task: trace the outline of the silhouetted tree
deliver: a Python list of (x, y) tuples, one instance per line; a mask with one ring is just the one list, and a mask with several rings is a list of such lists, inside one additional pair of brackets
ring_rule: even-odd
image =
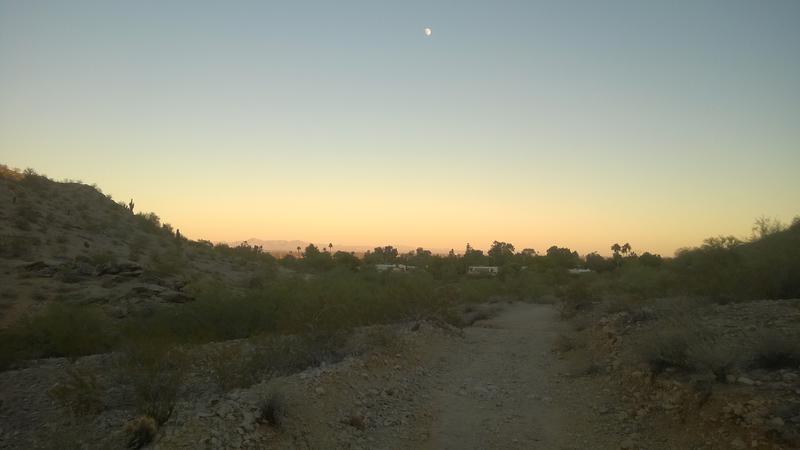
[(361, 260), (355, 256), (352, 252), (350, 253), (342, 251), (337, 251), (332, 257), (335, 264), (341, 266), (346, 267), (352, 270), (357, 269), (361, 263)]
[(488, 256), (492, 258), (496, 266), (497, 265), (502, 265), (514, 255), (514, 246), (509, 243), (497, 241), (493, 241), (493, 242), (488, 252)]
[(585, 255), (586, 267), (587, 268), (596, 272), (602, 272), (609, 271), (613, 270), (616, 266), (615, 262), (611, 259), (606, 258), (602, 256), (595, 252)]
[(553, 266), (565, 268), (574, 268), (579, 264), (580, 260), (578, 253), (570, 250), (569, 248), (563, 248), (555, 246), (551, 246), (546, 252), (546, 256)]
[(652, 254), (649, 252), (645, 252), (638, 257), (638, 261), (643, 265), (649, 267), (660, 267), (663, 261), (661, 256), (657, 254)]
[(316, 257), (320, 255), (320, 251), (318, 247), (312, 243), (305, 248), (305, 250), (304, 257), (307, 259), (311, 259)]
[(773, 234), (777, 233), (786, 229), (786, 227), (780, 220), (764, 216), (761, 216), (756, 219), (752, 228), (751, 240), (757, 240)]

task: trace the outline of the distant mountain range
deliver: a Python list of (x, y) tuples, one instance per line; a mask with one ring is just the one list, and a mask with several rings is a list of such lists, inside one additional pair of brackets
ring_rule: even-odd
[[(235, 246), (245, 241), (251, 245), (263, 247), (264, 251), (274, 253), (289, 253), (296, 252), (298, 247), (304, 249), (312, 242), (297, 240), (266, 240), (255, 238), (251, 238), (244, 241), (227, 242), (230, 246)], [(333, 252), (342, 251), (360, 253), (373, 250), (379, 245), (353, 245), (333, 243)], [(397, 248), (400, 253), (406, 253), (415, 250), (417, 246), (387, 244)], [(445, 249), (425, 248), (436, 254), (446, 254), (450, 249)], [(329, 243), (313, 242), (322, 250), (327, 249)]]

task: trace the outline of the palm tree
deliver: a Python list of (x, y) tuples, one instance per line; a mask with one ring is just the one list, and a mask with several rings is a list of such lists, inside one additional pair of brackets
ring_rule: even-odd
[(296, 247), (297, 250), (298, 258), (300, 257), (301, 247), (299, 246)]
[(617, 243), (616, 243), (611, 246), (611, 250), (616, 254), (618, 254), (621, 250), (621, 246)]
[(630, 244), (626, 242), (621, 248), (621, 252), (626, 255), (632, 250), (630, 249), (632, 249)]
[(332, 249), (333, 245), (332, 243), (329, 243), (328, 248), (329, 246), (329, 253), (332, 253)]

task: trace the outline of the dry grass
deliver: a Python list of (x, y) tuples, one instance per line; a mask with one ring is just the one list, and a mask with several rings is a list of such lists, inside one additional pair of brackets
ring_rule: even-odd
[(275, 428), (279, 429), (284, 426), (287, 415), (287, 403), (284, 395), (278, 391), (273, 391), (262, 400), (259, 405), (259, 422), (267, 424)]
[(176, 399), (183, 382), (187, 369), (187, 358), (182, 351), (163, 342), (157, 341), (140, 340), (129, 344), (120, 362), (119, 368), (122, 374), (122, 379), (132, 387), (136, 408), (142, 414), (155, 420), (158, 425), (165, 423), (173, 412)]
[(81, 415), (96, 414), (100, 412), (104, 409), (103, 390), (96, 377), (92, 372), (79, 370), (72, 367), (66, 369), (66, 379), (58, 383), (47, 392), (56, 402), (69, 409), (73, 415)]
[(127, 423), (125, 427), (125, 432), (128, 436), (127, 445), (128, 449), (138, 449), (147, 445), (153, 441), (156, 435), (158, 428), (157, 422), (154, 418), (144, 415), (136, 418)]
[(800, 367), (800, 340), (797, 336), (793, 336), (778, 330), (770, 330), (761, 333), (755, 337), (752, 343), (752, 347), (750, 351), (749, 365), (753, 368), (758, 368), (771, 370), (787, 368), (796, 368)]

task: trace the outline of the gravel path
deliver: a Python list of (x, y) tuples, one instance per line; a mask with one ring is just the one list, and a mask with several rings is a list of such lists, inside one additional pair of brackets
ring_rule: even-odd
[(494, 318), (465, 329), (465, 340), (454, 347), (442, 349), (443, 369), (441, 375), (432, 380), (434, 393), (431, 403), (433, 414), (429, 440), (422, 446), (426, 448), (447, 449), (554, 448), (554, 435), (559, 429), (559, 415), (555, 413), (550, 391), (548, 370), (552, 363), (551, 346), (560, 326), (555, 310), (549, 306), (518, 303), (508, 307)]

